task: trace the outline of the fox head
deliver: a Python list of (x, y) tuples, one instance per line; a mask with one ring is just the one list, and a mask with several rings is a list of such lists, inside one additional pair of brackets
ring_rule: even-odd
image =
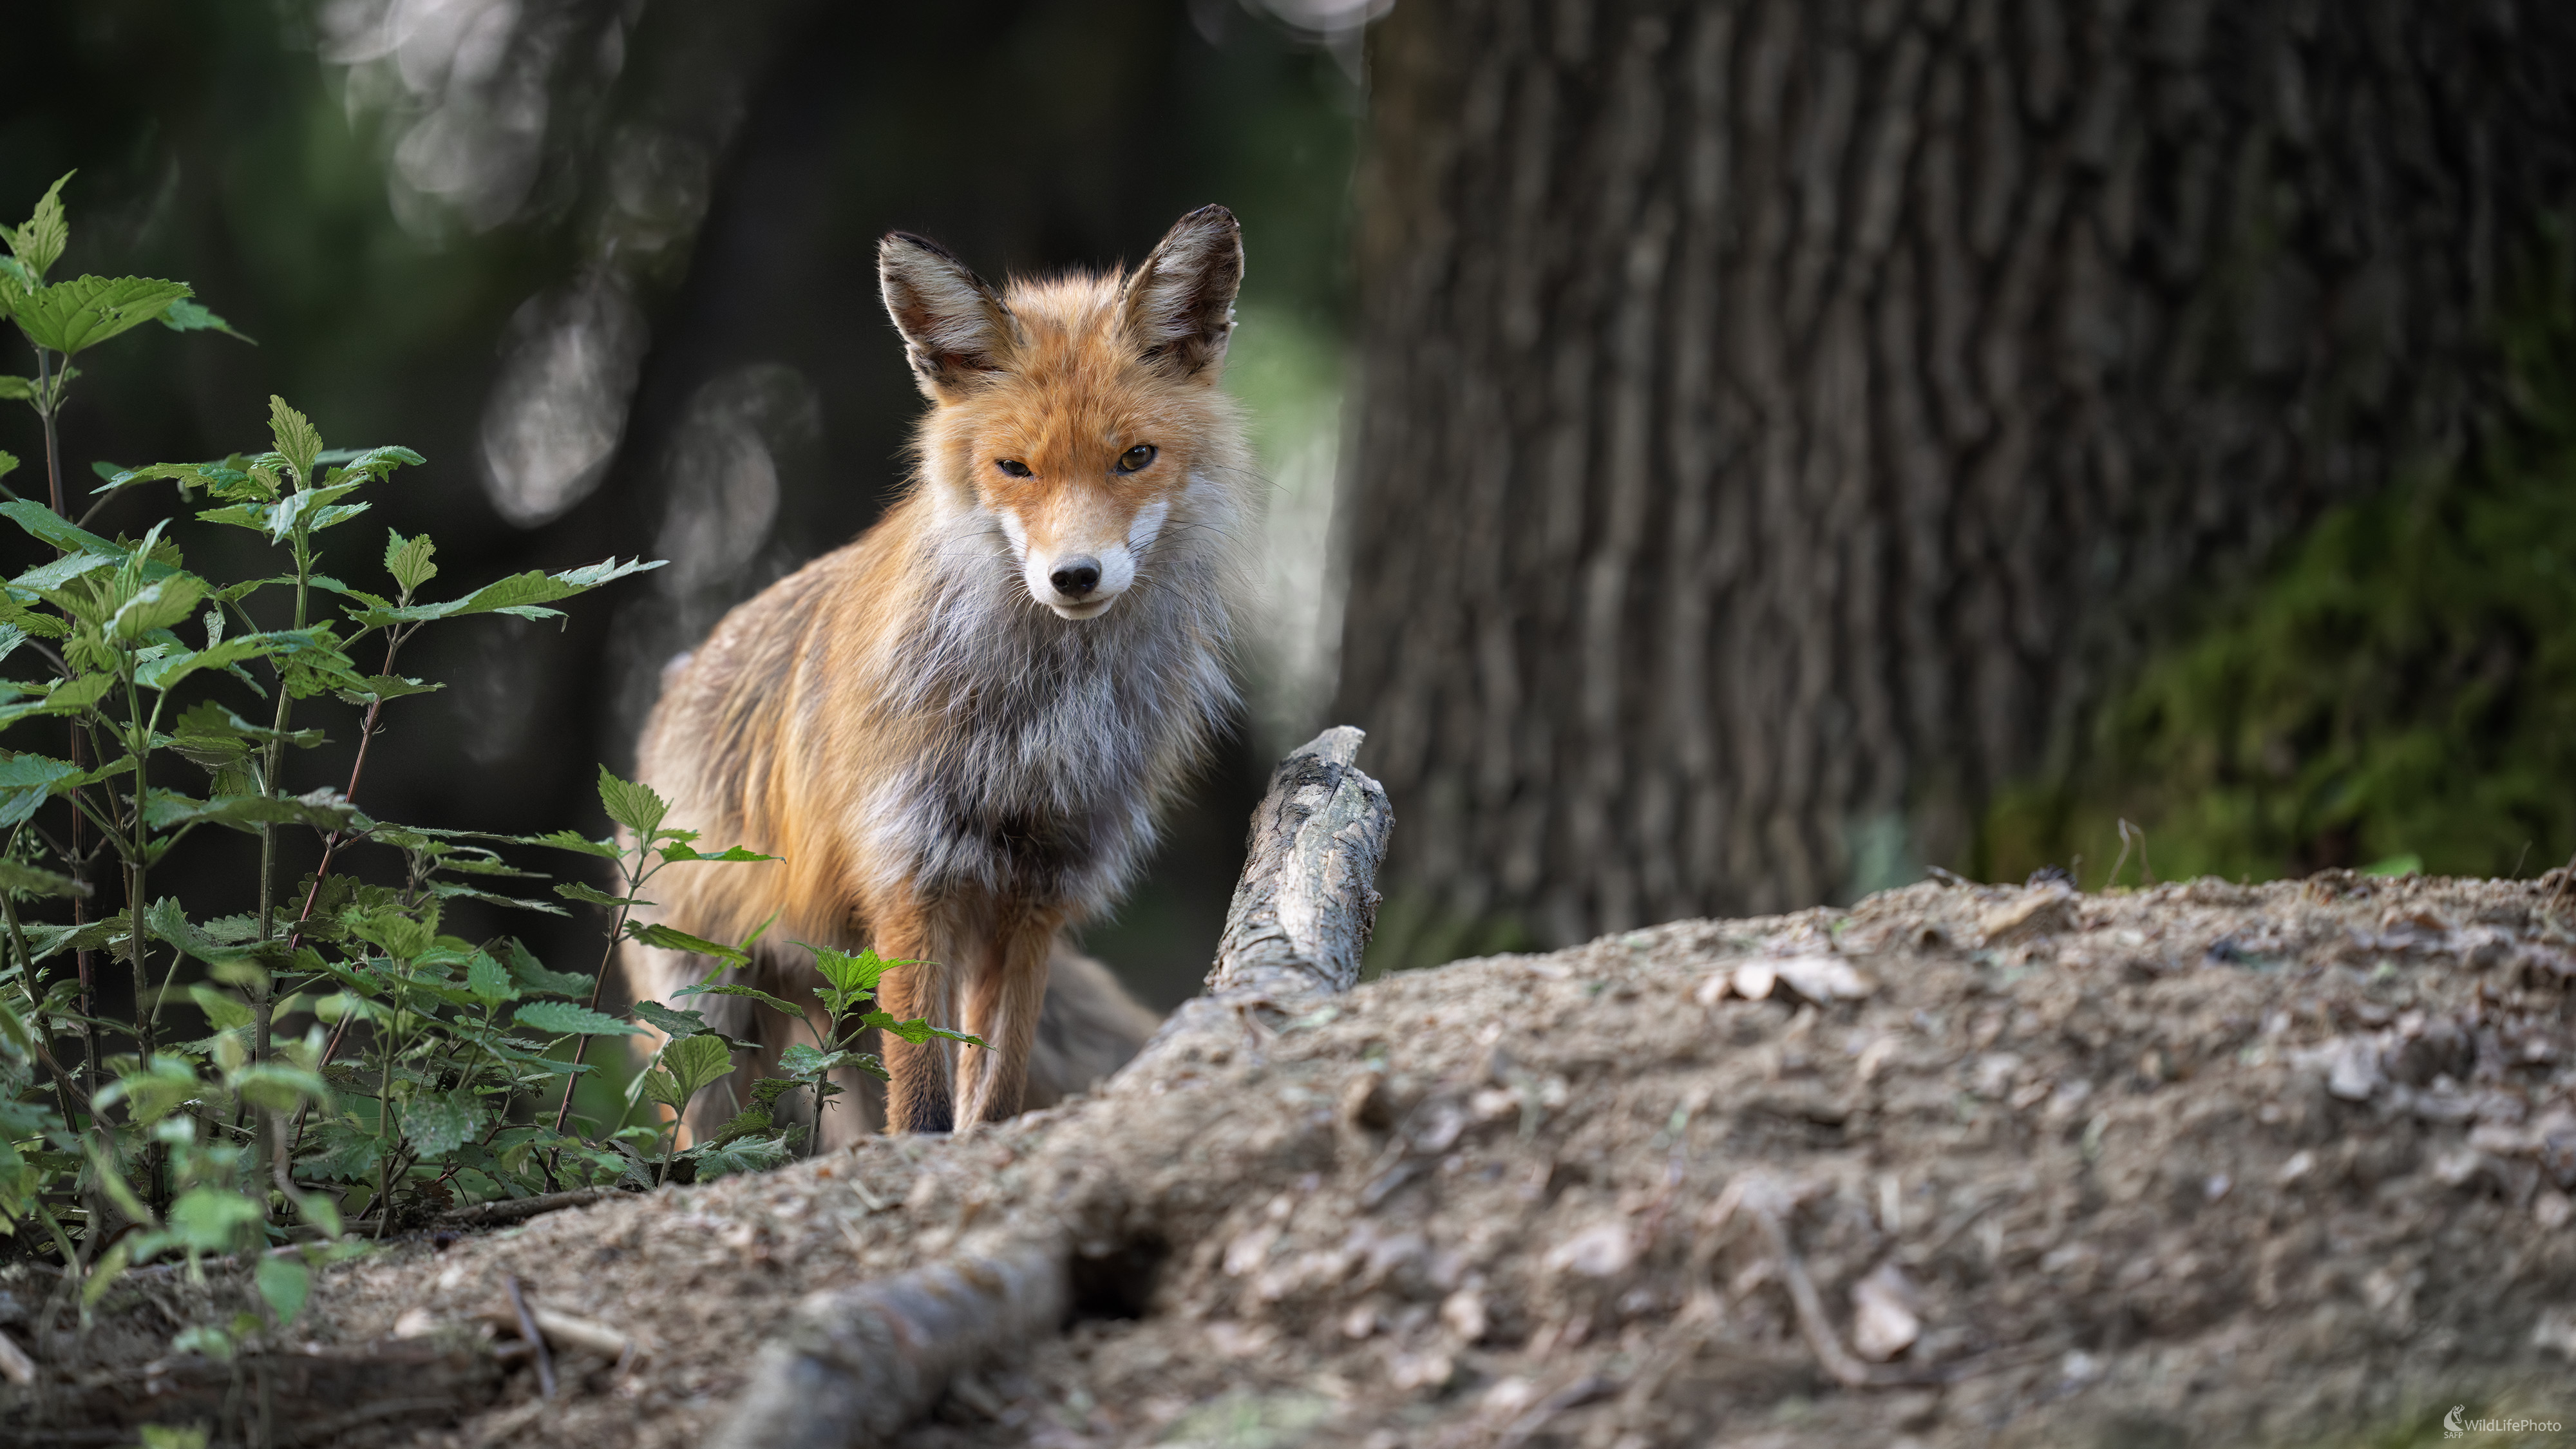
[(933, 405), (919, 435), (925, 481), (947, 509), (968, 511), (998, 529), (1030, 597), (1066, 620), (1091, 619), (1109, 610), (1136, 582), (1166, 534), (1212, 523), (1191, 514), (1232, 493), (1243, 466), (1240, 419), (1219, 385), (1243, 263), (1238, 223), (1226, 208), (1209, 205), (1182, 218), (1134, 272), (1017, 282), (998, 292), (935, 243), (899, 232), (885, 237), (879, 251), (882, 294), (919, 385)]

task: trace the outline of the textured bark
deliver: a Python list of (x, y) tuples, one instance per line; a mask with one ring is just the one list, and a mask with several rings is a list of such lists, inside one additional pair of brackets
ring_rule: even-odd
[(1349, 515), (1353, 550), (1339, 715), (1371, 729), (1379, 772), (1409, 824), (1389, 875), (1456, 919), (1512, 918), (1556, 942), (1672, 916), (1775, 911), (1882, 884), (1924, 860), (1960, 862), (1991, 790), (2066, 765), (2089, 706), (2196, 597), (2335, 504), (2457, 444), (2489, 388), (2481, 319), (2537, 219), (2570, 199), (2576, 12), (2548, 1), (2192, 4), (2174, 0), (1405, 0), (1374, 38), (1376, 152), (1362, 186), (1363, 392)]

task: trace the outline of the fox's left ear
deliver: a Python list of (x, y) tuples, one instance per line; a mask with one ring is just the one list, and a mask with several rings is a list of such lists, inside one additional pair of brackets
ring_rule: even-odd
[(1233, 322), (1233, 306), (1244, 270), (1239, 223), (1226, 207), (1210, 204), (1181, 218), (1124, 287), (1128, 326), (1146, 360), (1160, 363), (1185, 376), (1204, 373), (1212, 379), (1222, 364)]

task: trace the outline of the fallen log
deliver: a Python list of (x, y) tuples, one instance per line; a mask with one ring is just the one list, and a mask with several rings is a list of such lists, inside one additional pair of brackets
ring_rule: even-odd
[[(807, 1297), (783, 1331), (763, 1348), (750, 1385), (710, 1444), (717, 1449), (832, 1449), (880, 1442), (929, 1411), (956, 1375), (1060, 1329), (1070, 1309), (1074, 1246), (1082, 1235), (1070, 1224), (1056, 1222), (887, 1280)], [(1393, 823), (1384, 789), (1354, 764), (1362, 731), (1336, 726), (1283, 759), (1252, 819), (1247, 857), (1203, 995), (1183, 1004), (1123, 1073), (1242, 1035), (1246, 1018), (1286, 1017), (1302, 999), (1345, 993), (1356, 984), (1380, 899), (1373, 885)]]

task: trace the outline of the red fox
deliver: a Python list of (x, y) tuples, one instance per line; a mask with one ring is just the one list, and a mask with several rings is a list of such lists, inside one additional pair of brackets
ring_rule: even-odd
[[(658, 918), (700, 937), (738, 941), (776, 915), (744, 980), (800, 1002), (818, 981), (797, 941), (927, 963), (887, 973), (882, 1004), (981, 1037), (984, 1048), (883, 1041), (889, 1128), (945, 1132), (1014, 1115), (1031, 1095), (1051, 1100), (1132, 1054), (1154, 1023), (1100, 967), (1070, 952), (1060, 934), (1119, 895), (1148, 852), (1158, 816), (1206, 753), (1235, 701), (1228, 642), (1245, 581), (1244, 533), (1259, 501), (1240, 411), (1219, 385), (1243, 265), (1238, 223), (1223, 206), (1187, 214), (1134, 272), (1015, 281), (998, 293), (937, 244), (896, 232), (878, 250), (883, 297), (929, 409), (917, 430), (911, 486), (872, 528), (732, 611), (694, 654), (673, 665), (639, 746), (639, 774), (672, 803), (671, 822), (782, 857), (781, 863), (663, 875)], [(705, 976), (710, 960), (629, 946), (630, 984), (658, 999)], [(761, 1012), (764, 1054), (773, 1061), (790, 1024)], [(817, 1125), (826, 1144), (868, 1129), (856, 1121)]]

